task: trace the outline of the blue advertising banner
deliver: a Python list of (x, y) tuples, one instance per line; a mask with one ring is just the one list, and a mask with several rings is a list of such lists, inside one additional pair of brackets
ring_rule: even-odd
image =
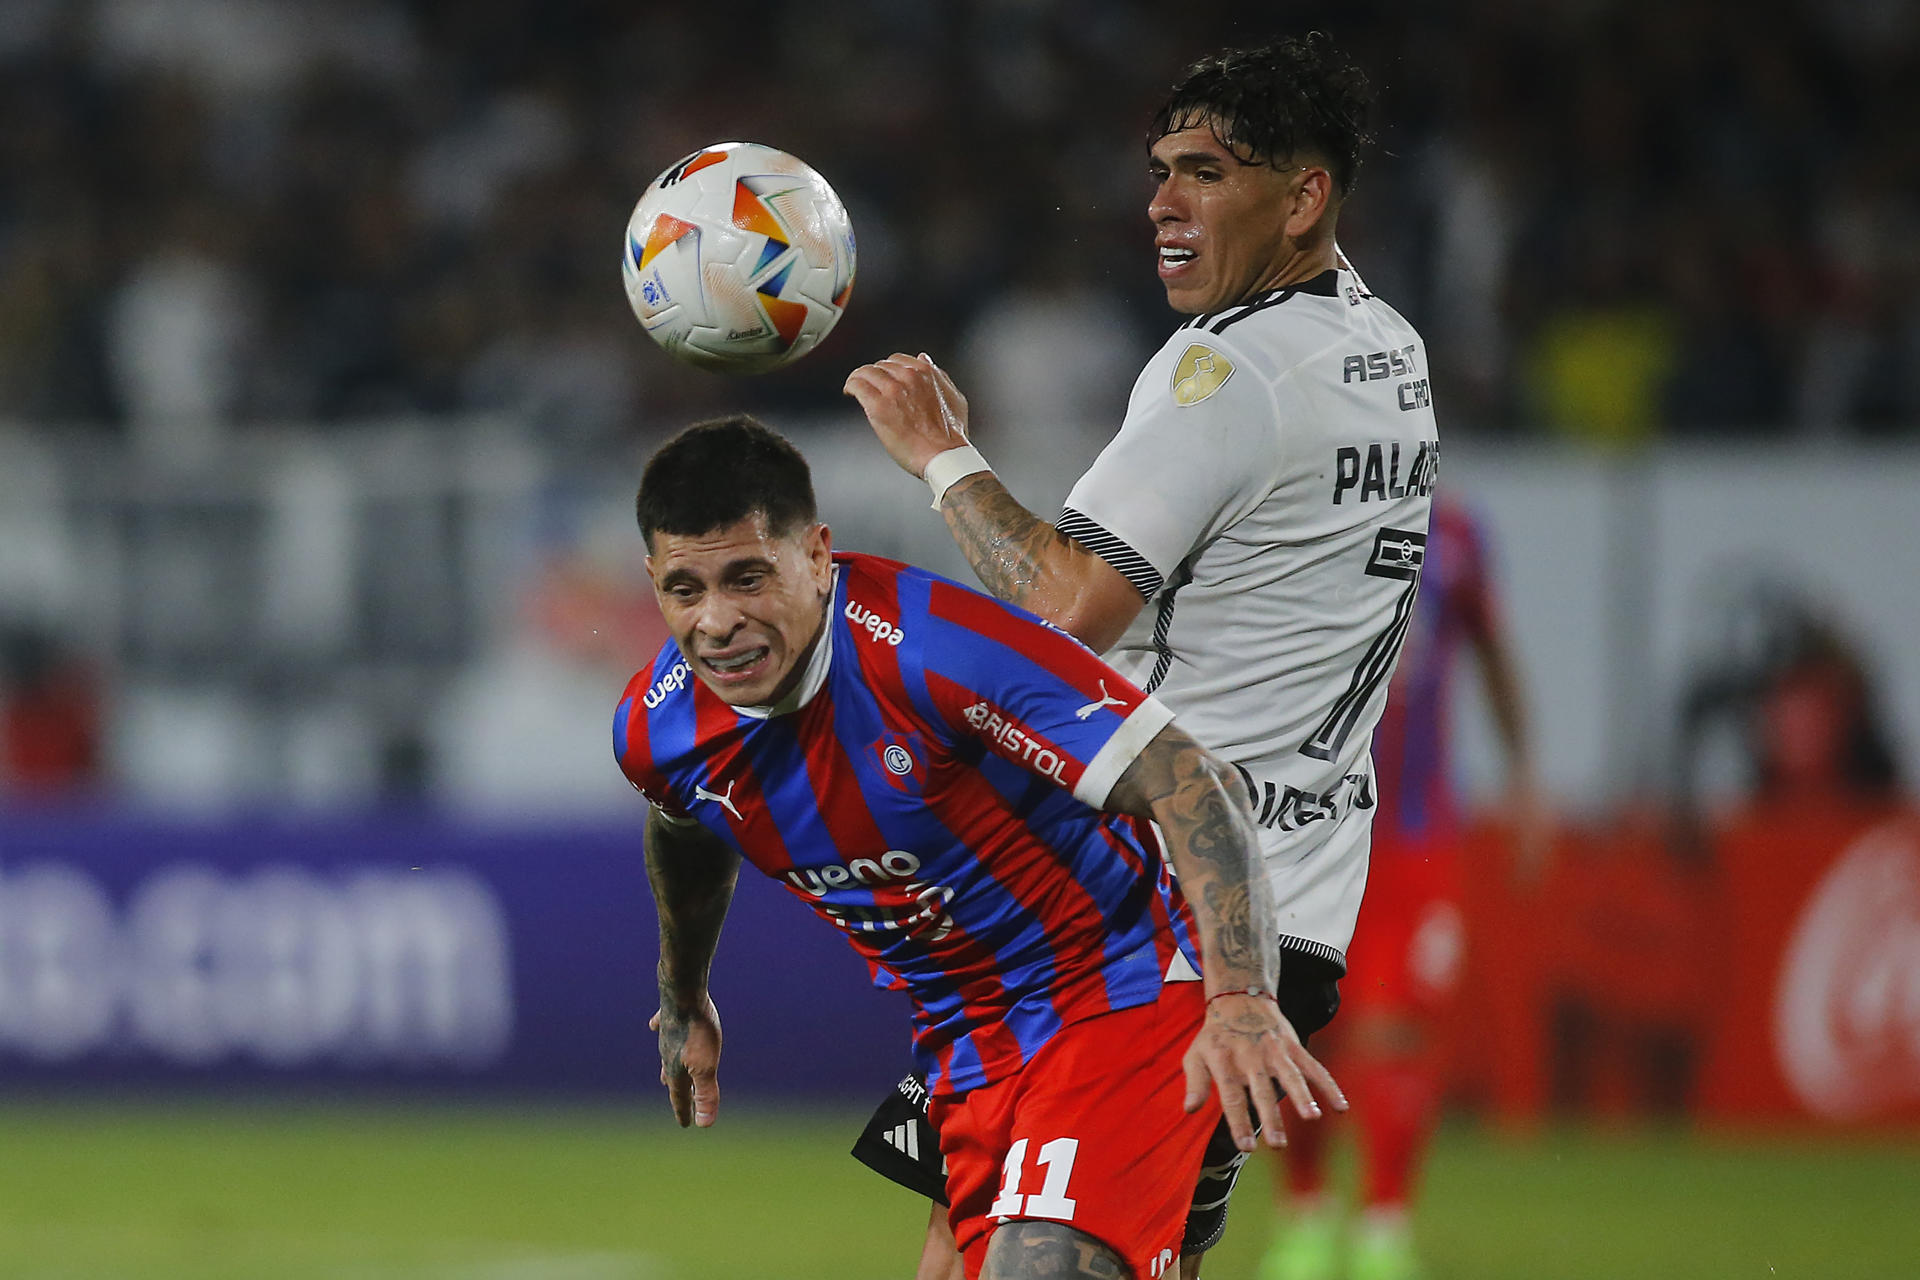
[[(658, 1094), (656, 1048), (646, 1023), (655, 1006), (656, 926), (642, 861), (639, 814), (630, 828), (472, 827), (414, 815), (295, 822), (256, 818), (197, 824), (93, 813), (0, 813), (0, 1086), (287, 1085), (319, 1089), (358, 1086), (567, 1093)], [(711, 985), (724, 1023), (723, 1091), (876, 1101), (909, 1063), (906, 1000), (871, 988), (865, 967), (832, 929), (748, 867), (723, 935)]]

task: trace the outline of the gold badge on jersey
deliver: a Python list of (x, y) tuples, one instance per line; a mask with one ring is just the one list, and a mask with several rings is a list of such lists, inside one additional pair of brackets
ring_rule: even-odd
[(1204, 400), (1216, 391), (1232, 376), (1235, 366), (1223, 354), (1201, 344), (1192, 344), (1182, 354), (1174, 370), (1172, 389), (1174, 401), (1181, 406), (1191, 406)]

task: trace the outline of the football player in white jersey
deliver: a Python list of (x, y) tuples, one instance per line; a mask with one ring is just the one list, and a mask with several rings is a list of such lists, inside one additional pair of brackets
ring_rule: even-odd
[[(967, 401), (929, 357), (898, 354), (856, 370), (846, 384), (893, 459), (931, 487), (934, 503), (986, 588), (1073, 633), (1171, 706), (1199, 739), (1236, 766), (1258, 828), (1281, 917), (1281, 1007), (1303, 1036), (1330, 1020), (1365, 881), (1375, 788), (1369, 748), (1419, 584), (1438, 451), (1423, 339), (1392, 308), (1373, 296), (1336, 246), (1336, 224), (1369, 134), (1364, 76), (1320, 34), (1203, 59), (1178, 83), (1150, 129), (1151, 218), (1159, 274), (1171, 306), (1188, 317), (1139, 375), (1120, 431), (1076, 485), (1056, 523), (1022, 508), (967, 439)], [(1184, 1247), (1183, 1275), (1197, 1274), (1198, 1255), (1218, 1239), (1239, 1154), (1226, 1145), (1210, 1153)], [(921, 1277), (949, 1274), (932, 1238)]]

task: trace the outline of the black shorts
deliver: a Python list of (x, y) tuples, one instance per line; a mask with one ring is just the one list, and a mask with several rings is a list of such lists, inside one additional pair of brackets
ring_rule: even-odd
[[(886, 1178), (942, 1204), (947, 1204), (945, 1160), (939, 1148), (938, 1134), (928, 1120), (928, 1089), (917, 1074), (908, 1074), (880, 1104), (851, 1149), (854, 1157)], [(1247, 1154), (1238, 1149), (1224, 1119), (1208, 1145), (1189, 1215), (1182, 1252), (1191, 1256), (1213, 1247), (1224, 1233), (1228, 1202)], [(1291, 950), (1283, 954), (1278, 997), (1281, 1010), (1303, 1042), (1327, 1024), (1338, 1010), (1340, 971), (1330, 960)]]

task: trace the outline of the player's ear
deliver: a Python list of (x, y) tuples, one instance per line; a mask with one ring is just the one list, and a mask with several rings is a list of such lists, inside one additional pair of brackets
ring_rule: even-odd
[(1334, 199), (1333, 181), (1330, 173), (1325, 167), (1309, 166), (1302, 170), (1299, 184), (1294, 194), (1286, 228), (1287, 235), (1296, 240), (1305, 240), (1313, 237), (1329, 215)]
[(832, 552), (830, 527), (823, 523), (815, 523), (803, 537), (803, 543), (809, 566), (815, 576), (817, 585), (824, 591), (828, 589), (831, 580)]

